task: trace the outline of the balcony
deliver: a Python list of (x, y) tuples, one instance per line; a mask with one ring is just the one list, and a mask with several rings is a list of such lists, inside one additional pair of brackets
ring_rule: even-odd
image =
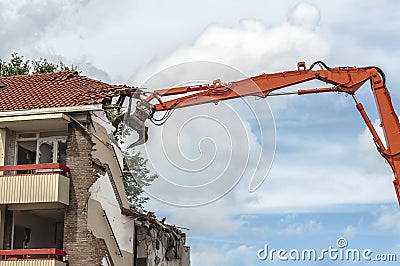
[(35, 204), (41, 208), (59, 208), (69, 204), (69, 200), (70, 172), (68, 167), (59, 163), (51, 163), (49, 164), (30, 164), (10, 166), (0, 166), (0, 204), (9, 204), (9, 209), (31, 209)]
[(0, 266), (66, 266), (65, 260), (66, 256), (66, 252), (58, 249), (52, 248), (50, 249), (26, 249), (4, 250), (0, 250)]

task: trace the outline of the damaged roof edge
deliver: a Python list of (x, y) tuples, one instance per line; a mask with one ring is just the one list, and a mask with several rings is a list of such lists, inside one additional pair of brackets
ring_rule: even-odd
[(161, 221), (154, 216), (144, 214), (139, 212), (133, 208), (126, 208), (122, 207), (121, 210), (121, 214), (122, 214), (135, 220), (136, 221), (147, 221), (151, 223), (156, 224), (159, 228), (157, 229), (169, 232), (171, 232), (174, 237), (174, 238), (179, 239), (182, 237), (186, 238), (186, 233), (183, 232), (174, 225), (168, 224)]
[(93, 104), (91, 105), (70, 106), (66, 107), (54, 107), (50, 108), (32, 109), (20, 110), (4, 111), (0, 111), (0, 117), (15, 116), (30, 115), (39, 114), (60, 113), (66, 113), (79, 112), (90, 111), (103, 110), (103, 104)]

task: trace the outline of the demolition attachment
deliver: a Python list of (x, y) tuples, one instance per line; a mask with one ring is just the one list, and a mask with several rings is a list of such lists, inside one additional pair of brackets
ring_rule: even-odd
[(145, 143), (148, 139), (148, 127), (145, 126), (145, 121), (153, 114), (152, 105), (146, 101), (142, 99), (137, 104), (135, 112), (131, 115), (130, 114), (130, 109), (127, 113), (128, 116), (125, 122), (128, 126), (135, 130), (138, 134), (138, 140), (129, 146), (128, 148), (131, 148)]

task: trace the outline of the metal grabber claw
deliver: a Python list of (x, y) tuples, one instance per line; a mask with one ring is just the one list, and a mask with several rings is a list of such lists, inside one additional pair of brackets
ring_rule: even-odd
[(135, 142), (129, 145), (128, 148), (131, 148), (145, 143), (148, 139), (148, 128), (149, 127), (145, 126), (145, 122), (151, 115), (153, 111), (152, 109), (152, 105), (146, 101), (142, 99), (137, 104), (135, 112), (131, 115), (130, 114), (130, 110), (128, 110), (125, 120), (125, 124), (127, 125), (138, 133), (138, 140)]

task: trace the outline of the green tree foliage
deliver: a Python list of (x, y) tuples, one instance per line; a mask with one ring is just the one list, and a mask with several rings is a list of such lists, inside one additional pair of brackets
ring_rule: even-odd
[(124, 171), (123, 178), (126, 193), (129, 201), (131, 205), (135, 207), (139, 211), (144, 212), (145, 210), (144, 205), (150, 198), (144, 195), (144, 187), (148, 186), (159, 176), (155, 174), (151, 174), (149, 169), (147, 167), (147, 160), (143, 158), (139, 152), (134, 151), (131, 155), (127, 152), (124, 153), (124, 159), (126, 167)]
[(29, 74), (30, 70), (30, 62), (29, 60), (25, 60), (23, 56), (18, 55), (17, 53), (13, 53), (9, 62), (6, 62), (0, 59), (0, 76), (7, 76), (24, 75)]
[(49, 73), (58, 71), (71, 70), (77, 70), (76, 66), (72, 65), (71, 64), (71, 67), (66, 66), (61, 60), (58, 65), (48, 62), (47, 59), (40, 58), (40, 59), (36, 61), (32, 61), (33, 69), (32, 73), (34, 74)]
[(35, 74), (50, 73), (58, 71), (67, 70), (77, 70), (76, 66), (72, 65), (70, 67), (66, 66), (61, 60), (58, 65), (47, 61), (47, 59), (41, 58), (38, 60), (27, 60), (23, 58), (25, 57), (16, 53), (12, 53), (11, 58), (9, 62), (4, 61), (0, 58), (0, 76), (11, 76), (20, 75)]

